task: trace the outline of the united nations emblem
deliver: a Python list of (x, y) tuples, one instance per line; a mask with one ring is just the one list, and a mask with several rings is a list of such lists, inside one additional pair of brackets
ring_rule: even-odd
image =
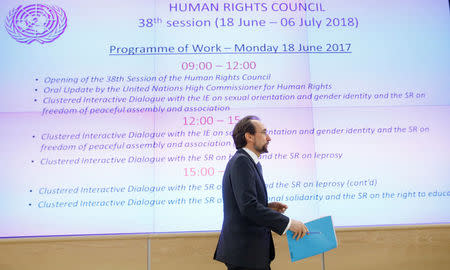
[(5, 27), (8, 33), (18, 42), (29, 44), (35, 41), (39, 42), (42, 44), (51, 42), (57, 39), (65, 31), (67, 24), (67, 18), (64, 10), (56, 6), (52, 6), (40, 4), (32, 4), (34, 5), (20, 6), (11, 10), (6, 18), (6, 22)]

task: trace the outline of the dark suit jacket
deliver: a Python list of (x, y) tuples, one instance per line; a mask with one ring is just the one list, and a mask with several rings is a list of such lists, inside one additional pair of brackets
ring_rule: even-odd
[(224, 174), (222, 186), (224, 213), (224, 219), (222, 229), (214, 256), (214, 259), (235, 266), (253, 268), (266, 268), (274, 258), (275, 254), (271, 230), (281, 235), (289, 222), (289, 218), (269, 208), (266, 187), (262, 176), (259, 172), (253, 160), (243, 149), (239, 149), (228, 163)]

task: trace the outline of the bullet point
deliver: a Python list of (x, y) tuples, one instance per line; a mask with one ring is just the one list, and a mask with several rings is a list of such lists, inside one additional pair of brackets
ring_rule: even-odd
[(29, 203), (29, 207), (30, 206), (33, 204)]
[(33, 135), (32, 138), (35, 138), (35, 135)]
[(31, 192), (32, 192), (32, 190), (28, 191)]
[(38, 89), (35, 89), (35, 91), (38, 91)]
[(34, 80), (38, 81), (38, 78), (37, 78)]
[(38, 99), (34, 99), (35, 103), (37, 100)]
[(34, 160), (31, 160), (32, 163), (34, 163)]

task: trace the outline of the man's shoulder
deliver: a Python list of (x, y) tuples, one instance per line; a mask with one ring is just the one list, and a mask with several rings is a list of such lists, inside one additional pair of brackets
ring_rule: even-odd
[(243, 166), (252, 166), (250, 165), (254, 163), (253, 162), (252, 158), (243, 150), (241, 149), (237, 151), (229, 161), (227, 167), (235, 169), (233, 168), (235, 168)]
[(237, 161), (235, 160), (239, 160), (246, 159), (251, 160), (251, 158), (248, 154), (248, 153), (244, 152), (246, 151), (242, 149), (238, 149), (234, 155), (233, 154), (232, 160)]

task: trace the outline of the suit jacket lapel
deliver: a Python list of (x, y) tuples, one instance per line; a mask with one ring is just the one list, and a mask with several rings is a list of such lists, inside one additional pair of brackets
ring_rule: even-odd
[(237, 150), (241, 153), (245, 154), (251, 161), (254, 166), (254, 167), (257, 172), (259, 176), (259, 179), (258, 179), (263, 187), (263, 188), (265, 195), (266, 201), (267, 203), (268, 196), (266, 187), (264, 179), (262, 173), (257, 167), (257, 166), (254, 161), (251, 157), (245, 150), (241, 149)]

